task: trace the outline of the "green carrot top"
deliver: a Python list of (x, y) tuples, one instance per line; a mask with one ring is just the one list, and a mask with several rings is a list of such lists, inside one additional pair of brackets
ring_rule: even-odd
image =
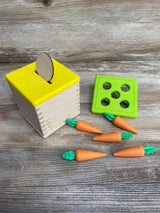
[(66, 122), (67, 124), (73, 127), (75, 127), (77, 123), (77, 121), (73, 119), (67, 119)]
[(75, 159), (75, 152), (71, 151), (67, 152), (66, 152), (62, 154), (62, 158), (63, 158), (67, 160), (71, 160)]
[(145, 149), (144, 150), (145, 154), (149, 154), (153, 153), (158, 149), (155, 147), (151, 146), (147, 146), (143, 148)]
[(113, 114), (105, 112), (107, 113), (104, 114), (106, 118), (110, 121), (113, 121), (115, 117)]
[(132, 135), (134, 134), (127, 132), (123, 133), (121, 133), (122, 140), (123, 139), (128, 139), (134, 136)]

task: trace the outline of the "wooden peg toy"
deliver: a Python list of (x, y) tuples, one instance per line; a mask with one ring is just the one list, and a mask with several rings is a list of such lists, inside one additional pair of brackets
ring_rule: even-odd
[(134, 136), (133, 135), (132, 133), (124, 133), (116, 132), (112, 132), (110, 133), (109, 133), (97, 136), (92, 138), (94, 141), (98, 141), (109, 142), (119, 142), (124, 139), (128, 139)]
[(80, 120), (78, 121), (77, 121), (73, 119), (67, 119), (66, 122), (67, 124), (73, 127), (76, 127), (76, 129), (81, 131), (94, 133), (101, 134), (102, 134), (102, 131), (91, 125), (85, 122)]
[(150, 154), (154, 153), (157, 149), (156, 147), (150, 146), (142, 147), (144, 146), (138, 145), (140, 146), (136, 146), (128, 148), (118, 151), (114, 153), (113, 152), (113, 156), (120, 157), (141, 157), (145, 155), (146, 154)]
[(113, 114), (105, 112), (107, 113), (104, 114), (106, 118), (110, 121), (112, 121), (114, 125), (120, 128), (133, 133), (135, 134), (139, 134), (139, 132), (126, 121), (122, 118), (118, 116), (113, 115)]
[(79, 149), (75, 151), (76, 152), (71, 151), (63, 153), (62, 158), (66, 159), (67, 160), (74, 160), (74, 159), (78, 161), (84, 161), (98, 158), (105, 157), (106, 155), (105, 153), (99, 152), (88, 150), (83, 150)]

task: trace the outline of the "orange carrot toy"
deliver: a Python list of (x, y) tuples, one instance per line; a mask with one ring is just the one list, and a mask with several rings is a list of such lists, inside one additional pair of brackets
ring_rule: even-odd
[(104, 114), (106, 118), (110, 121), (112, 121), (114, 125), (121, 128), (122, 129), (124, 129), (135, 134), (139, 134), (139, 132), (127, 122), (125, 120), (118, 116), (114, 116), (113, 114), (105, 112), (107, 113)]
[(141, 157), (145, 155), (145, 154), (149, 154), (153, 153), (157, 150), (156, 147), (151, 146), (147, 146), (143, 148), (143, 146), (139, 145), (140, 146), (136, 146), (128, 148), (118, 151), (114, 153), (113, 152), (113, 156), (124, 157)]
[(77, 127), (75, 128), (81, 131), (89, 132), (93, 133), (102, 134), (102, 131), (91, 125), (85, 122), (80, 120), (78, 121), (77, 121), (73, 119), (67, 119), (66, 122), (67, 124), (73, 127)]
[(71, 151), (63, 153), (62, 158), (69, 160), (77, 159), (75, 160), (79, 161), (82, 161), (94, 159), (104, 157), (107, 155), (105, 153), (93, 151), (87, 150), (79, 150), (81, 149), (74, 151), (76, 152)]
[(91, 138), (95, 141), (99, 141), (112, 142), (119, 142), (123, 139), (127, 139), (133, 137), (133, 134), (131, 133), (124, 133), (116, 132), (113, 132), (109, 133), (97, 136), (93, 138)]

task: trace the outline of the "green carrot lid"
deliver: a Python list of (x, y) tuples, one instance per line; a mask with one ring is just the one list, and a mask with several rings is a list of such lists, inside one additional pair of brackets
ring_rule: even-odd
[(73, 127), (75, 127), (77, 123), (77, 121), (73, 119), (67, 119), (66, 122), (67, 124)]
[(124, 132), (126, 133), (121, 133), (122, 140), (123, 139), (128, 139), (134, 136), (133, 135), (132, 133)]
[(62, 158), (63, 158), (67, 160), (71, 160), (75, 159), (75, 152), (71, 151), (67, 152), (66, 152), (62, 154)]
[(107, 113), (104, 114), (106, 118), (110, 121), (113, 121), (115, 117), (113, 114), (105, 112)]
[(149, 154), (153, 153), (158, 149), (155, 147), (151, 146), (148, 146), (144, 147), (145, 154)]

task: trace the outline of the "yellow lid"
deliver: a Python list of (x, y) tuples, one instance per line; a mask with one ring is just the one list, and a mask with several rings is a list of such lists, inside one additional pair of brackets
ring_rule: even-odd
[(55, 60), (53, 59), (54, 69), (54, 74), (53, 78), (50, 83), (47, 82), (41, 77), (36, 73), (36, 62), (34, 62), (19, 69), (7, 74), (5, 76), (7, 80), (13, 87), (19, 91), (19, 93), (31, 103), (31, 105), (35, 107), (60, 93), (80, 81), (80, 77), (76, 74)]

